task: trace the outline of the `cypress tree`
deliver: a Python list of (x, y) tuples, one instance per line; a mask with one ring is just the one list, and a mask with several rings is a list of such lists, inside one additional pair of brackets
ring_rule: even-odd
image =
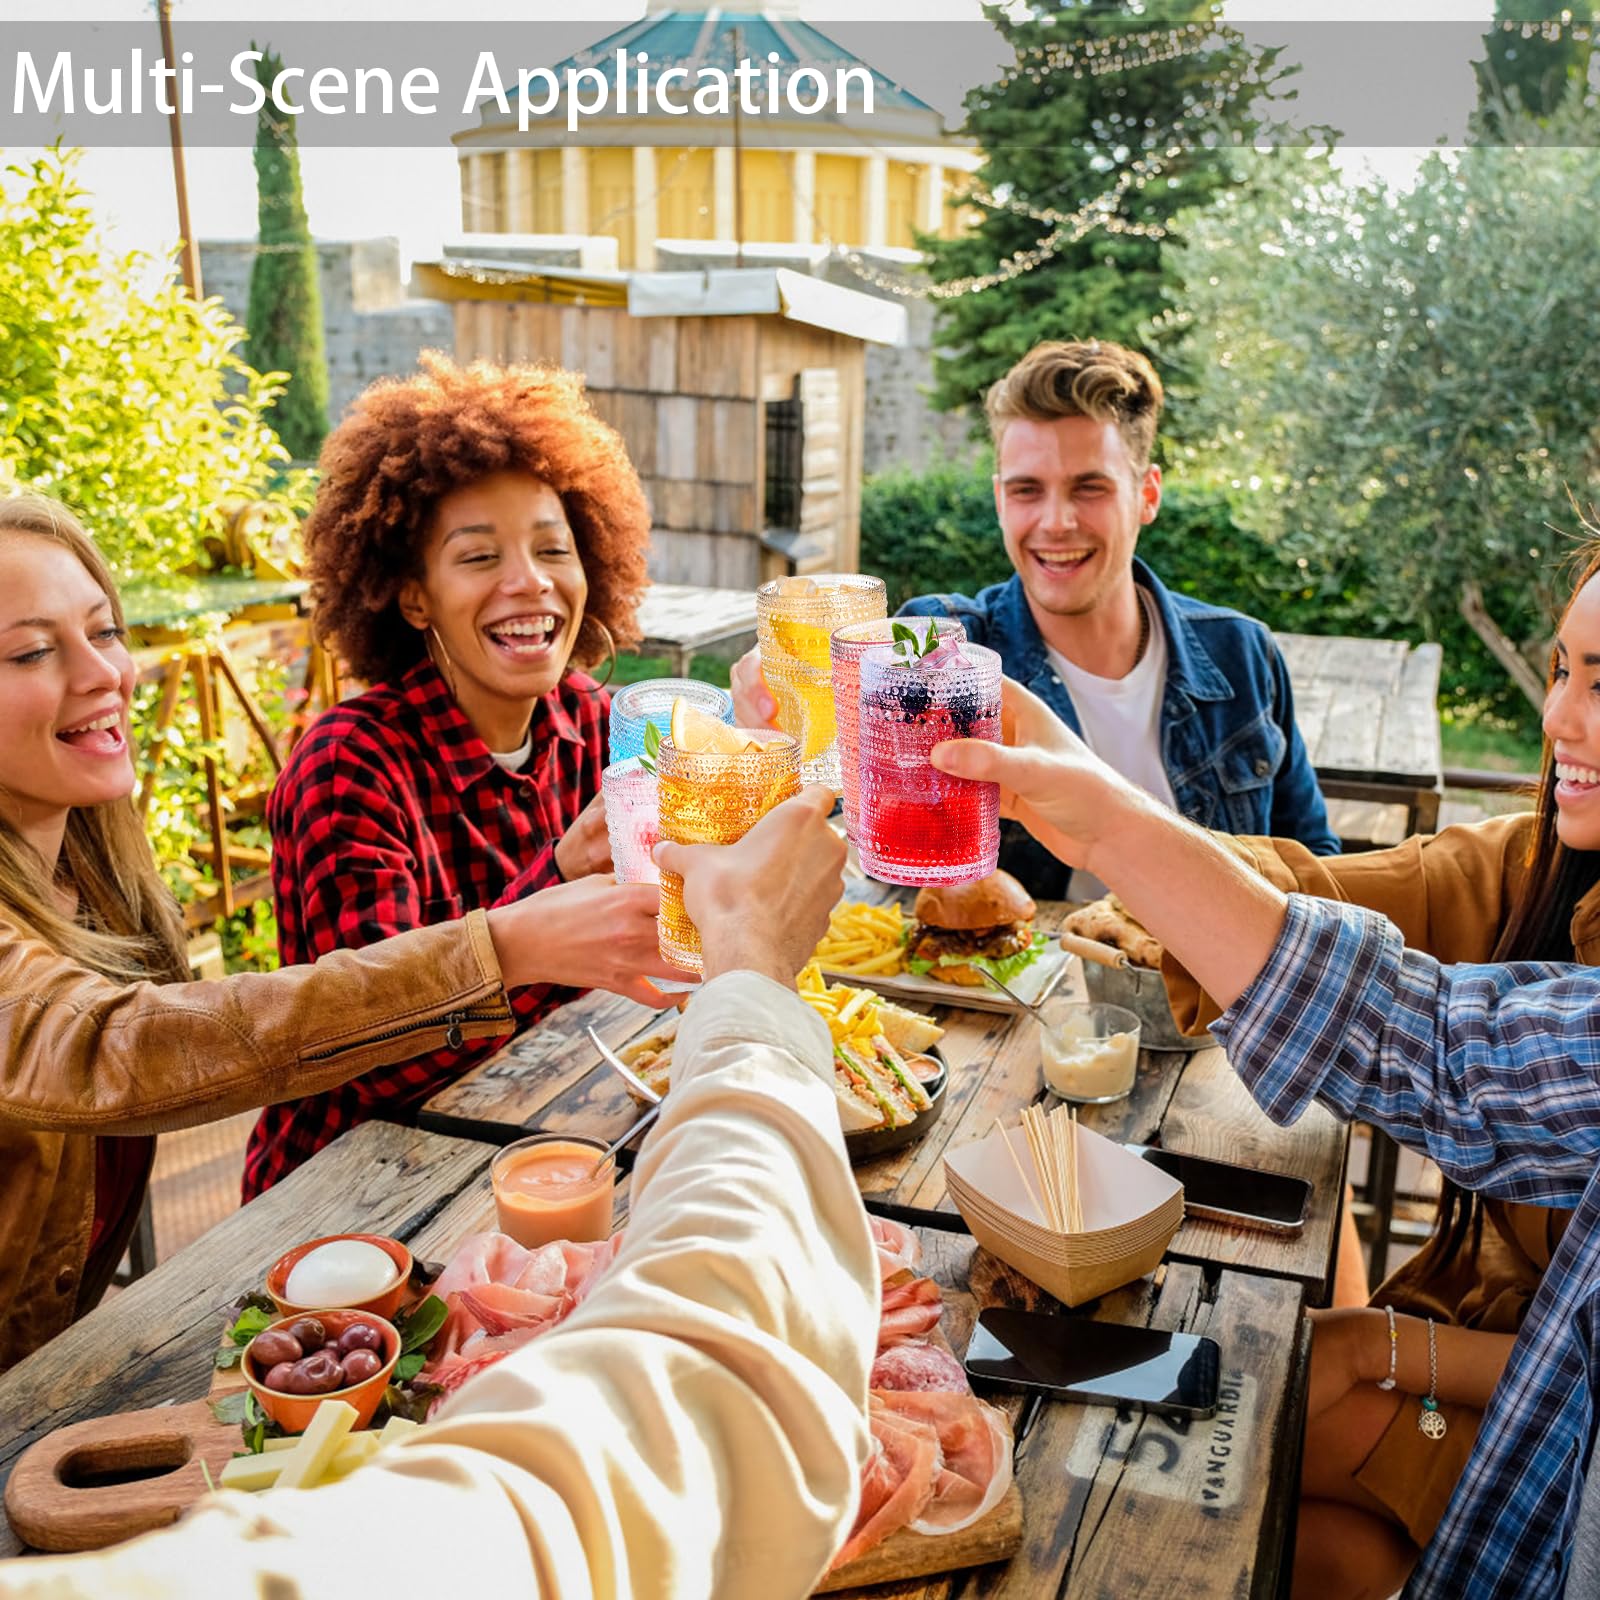
[[(1216, 21), (1221, 7), (1212, 0), (1153, 0), (1136, 7), (1119, 0), (1056, 0), (1021, 11), (986, 4), (986, 15), (1017, 52), (1017, 66), (1001, 82), (969, 92), (964, 132), (976, 138), (985, 155), (977, 185), (1011, 206), (977, 208), (982, 221), (972, 233), (954, 240), (922, 239), (936, 283), (989, 274), (1015, 253), (1033, 249), (1054, 229), (1017, 206), (1069, 214), (1108, 192), (1135, 161), (1154, 156), (1164, 162), (1159, 177), (1144, 187), (1129, 187), (1114, 209), (1126, 222), (1164, 227), (1185, 207), (1200, 206), (1237, 180), (1234, 151), (1203, 147), (1192, 109), (1235, 80), (1241, 89), (1206, 127), (1247, 145), (1262, 123), (1251, 104), (1274, 79), (1275, 51), (1254, 52), (1235, 36), (1171, 59), (1146, 59), (1163, 52), (1137, 46), (1135, 36)], [(1041, 264), (1008, 280), (940, 302), (935, 404), (944, 409), (974, 406), (985, 389), (1040, 340), (1101, 338), (1140, 348), (1142, 325), (1169, 308), (1168, 279), (1161, 239), (1094, 228), (1076, 242), (1065, 243)], [(1107, 47), (1108, 54), (1138, 61), (1121, 71), (1096, 74), (1051, 66), (1047, 51)], [(1183, 153), (1168, 160), (1164, 151), (1176, 141)]]
[[(304, 207), (294, 118), (282, 114), (268, 97), (259, 113), (254, 155), (258, 186), (259, 249), (253, 265), (247, 318), (249, 359), (257, 370), (289, 373), (288, 385), (271, 416), (280, 438), (295, 459), (315, 459), (328, 429), (329, 390), (317, 258)], [(281, 58), (267, 52), (256, 66), (257, 80), (267, 87), (282, 68)]]

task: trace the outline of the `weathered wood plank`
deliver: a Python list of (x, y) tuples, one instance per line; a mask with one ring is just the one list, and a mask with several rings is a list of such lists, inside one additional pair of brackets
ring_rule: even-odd
[(1387, 707), (1375, 761), (1375, 770), (1380, 776), (1424, 782), (1436, 781), (1442, 770), (1442, 752), (1437, 702), (1443, 651), (1437, 644), (1425, 644), (1414, 648), (1406, 659), (1397, 691)]
[(1320, 1106), (1312, 1106), (1292, 1128), (1277, 1127), (1260, 1111), (1218, 1047), (1191, 1055), (1160, 1126), (1160, 1142), (1168, 1150), (1302, 1177), (1313, 1185), (1307, 1224), (1297, 1237), (1198, 1219), (1186, 1219), (1169, 1248), (1172, 1257), (1196, 1259), (1261, 1273), (1291, 1277), (1307, 1286), (1315, 1303), (1324, 1303), (1340, 1216), (1349, 1129)]
[(656, 1015), (638, 1003), (598, 989), (579, 997), (512, 1040), (494, 1056), (428, 1100), (418, 1118), (422, 1126), (450, 1133), (492, 1125), (533, 1131), (544, 1108), (587, 1075), (599, 1059), (584, 1028), (591, 1024), (612, 1049), (632, 1038)]
[(1058, 1594), (1131, 1600), (1138, 1596), (1266, 1596), (1274, 1593), (1286, 1528), (1265, 1525), (1271, 1484), (1297, 1445), (1288, 1428), (1290, 1375), (1297, 1351), (1301, 1314), (1299, 1291), (1290, 1283), (1224, 1271), (1212, 1286), (1193, 1268), (1173, 1267), (1147, 1300), (1149, 1325), (1208, 1335), (1221, 1346), (1221, 1403), (1214, 1419), (1175, 1422), (1133, 1409), (1052, 1404), (1043, 1407), (1019, 1457), (1019, 1474), (1026, 1507), (1024, 1550), (978, 1593), (1033, 1599), (1046, 1575)]
[(1319, 745), (1320, 759), (1319, 770), (1336, 772), (1345, 777), (1369, 778), (1375, 770), (1378, 738), (1384, 711), (1384, 699), (1381, 691), (1365, 686), (1342, 686), (1331, 689), (1327, 719)]

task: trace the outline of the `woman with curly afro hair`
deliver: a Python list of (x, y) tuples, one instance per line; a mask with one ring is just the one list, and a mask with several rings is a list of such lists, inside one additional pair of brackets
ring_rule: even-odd
[[(655, 885), (614, 883), (600, 797), (609, 697), (582, 669), (639, 636), (634, 611), (646, 582), (647, 502), (619, 437), (592, 414), (578, 377), (549, 367), (458, 365), (429, 353), (418, 376), (371, 385), (328, 439), (321, 460), (322, 482), (305, 530), (316, 629), (370, 688), (323, 714), (296, 748), (268, 803), (281, 960), (290, 964), (535, 894), (545, 911), (542, 980), (510, 994), (520, 1031), (583, 986), (601, 986), (657, 1006), (668, 1003), (648, 978), (680, 975), (657, 952)], [(261, 1115), (246, 1155), (244, 1194), (252, 1198), (359, 1120), (401, 1116), (488, 1055), (492, 1043), (459, 1043)]]

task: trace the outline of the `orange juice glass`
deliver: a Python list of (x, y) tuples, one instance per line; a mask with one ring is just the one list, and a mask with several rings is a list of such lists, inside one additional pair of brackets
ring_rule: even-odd
[[(796, 738), (768, 730), (737, 730), (748, 735), (753, 747), (738, 753), (678, 751), (670, 738), (662, 740), (657, 755), (660, 838), (679, 843), (734, 844), (769, 810), (800, 792), (800, 748)], [(699, 932), (684, 908), (682, 876), (662, 870), (657, 930), (659, 948), (665, 959), (691, 972), (704, 970)]]
[(494, 1157), (490, 1169), (499, 1229), (528, 1249), (555, 1241), (600, 1242), (610, 1238), (616, 1168), (612, 1156), (595, 1166), (606, 1147), (601, 1141), (572, 1136), (540, 1133), (509, 1144)]

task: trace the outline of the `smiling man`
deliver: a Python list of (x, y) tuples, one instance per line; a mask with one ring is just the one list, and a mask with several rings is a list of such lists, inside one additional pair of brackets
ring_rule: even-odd
[[(1320, 855), (1339, 850), (1303, 743), (1295, 727), (1288, 670), (1266, 627), (1252, 618), (1169, 591), (1135, 554), (1140, 529), (1154, 520), (1161, 506), (1162, 472), (1151, 460), (1164, 397), (1159, 377), (1145, 357), (1115, 344), (1090, 342), (1040, 344), (988, 391), (985, 404), (996, 451), (995, 504), (1013, 578), (971, 596), (944, 594), (913, 599), (902, 614), (956, 617), (971, 639), (1000, 653), (1006, 674), (1037, 694), (1110, 765), (1188, 818), (1221, 831), (1295, 838)], [(1068, 892), (1068, 870), (1013, 825), (1007, 823), (1001, 862), (1039, 896), (1058, 899)], [(1072, 885), (1075, 898), (1101, 891), (1080, 873)]]

